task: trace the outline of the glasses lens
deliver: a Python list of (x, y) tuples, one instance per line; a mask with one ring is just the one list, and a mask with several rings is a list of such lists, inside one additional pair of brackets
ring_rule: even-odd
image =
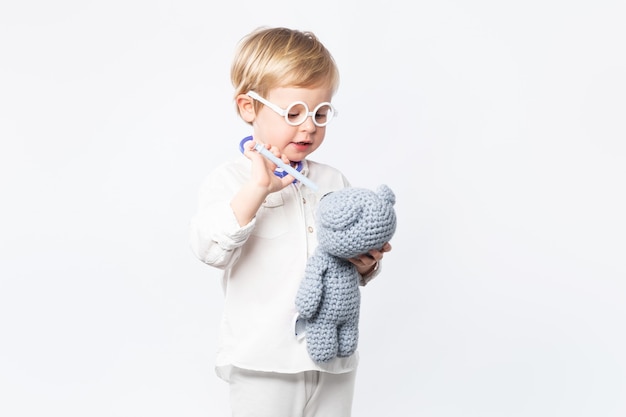
[(318, 126), (324, 126), (329, 123), (332, 119), (334, 115), (333, 109), (330, 104), (323, 103), (322, 105), (318, 106), (315, 112), (314, 119), (314, 123)]
[(296, 102), (289, 106), (285, 116), (288, 123), (292, 125), (299, 125), (303, 123), (307, 116), (308, 109), (305, 104), (300, 102)]

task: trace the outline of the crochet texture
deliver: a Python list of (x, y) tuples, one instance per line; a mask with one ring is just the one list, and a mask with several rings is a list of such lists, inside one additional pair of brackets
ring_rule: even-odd
[(314, 254), (308, 259), (304, 275), (296, 297), (296, 307), (301, 318), (306, 320), (306, 338), (308, 354), (316, 362), (328, 362), (337, 356), (344, 357), (352, 355), (356, 350), (358, 342), (358, 330), (360, 306), (360, 276), (356, 268), (348, 259), (368, 252), (373, 249), (379, 249), (392, 238), (396, 228), (395, 195), (387, 185), (381, 185), (376, 192), (363, 188), (349, 187), (327, 194), (319, 203), (316, 218), (318, 237), (318, 245)]

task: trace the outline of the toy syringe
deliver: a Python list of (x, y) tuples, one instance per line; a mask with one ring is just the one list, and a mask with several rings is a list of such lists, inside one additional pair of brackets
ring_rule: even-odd
[(317, 191), (318, 188), (317, 185), (307, 178), (303, 174), (284, 162), (279, 158), (278, 158), (266, 148), (263, 144), (257, 143), (254, 147), (255, 150), (292, 176), (302, 183), (309, 187), (312, 191)]

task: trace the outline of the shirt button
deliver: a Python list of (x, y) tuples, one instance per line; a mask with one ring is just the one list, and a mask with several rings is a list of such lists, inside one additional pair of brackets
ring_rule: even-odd
[(303, 198), (302, 199), (303, 204), (306, 204), (306, 200), (307, 199)]
[(308, 230), (310, 233), (313, 233), (313, 228), (314, 227), (310, 226), (309, 225)]

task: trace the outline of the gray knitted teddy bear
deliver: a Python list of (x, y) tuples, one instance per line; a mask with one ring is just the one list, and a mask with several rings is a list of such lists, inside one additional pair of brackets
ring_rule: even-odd
[(392, 238), (396, 228), (395, 195), (387, 185), (381, 185), (376, 192), (364, 188), (349, 187), (328, 194), (322, 198), (318, 206), (316, 221), (318, 233), (318, 246), (315, 252), (308, 260), (303, 278), (296, 297), (296, 307), (301, 319), (305, 319), (307, 348), (310, 356), (316, 363), (327, 362), (337, 356), (344, 357), (352, 355), (356, 351), (358, 340), (358, 327), (360, 304), (360, 276), (355, 266), (347, 260), (368, 252), (373, 249), (379, 249)]

